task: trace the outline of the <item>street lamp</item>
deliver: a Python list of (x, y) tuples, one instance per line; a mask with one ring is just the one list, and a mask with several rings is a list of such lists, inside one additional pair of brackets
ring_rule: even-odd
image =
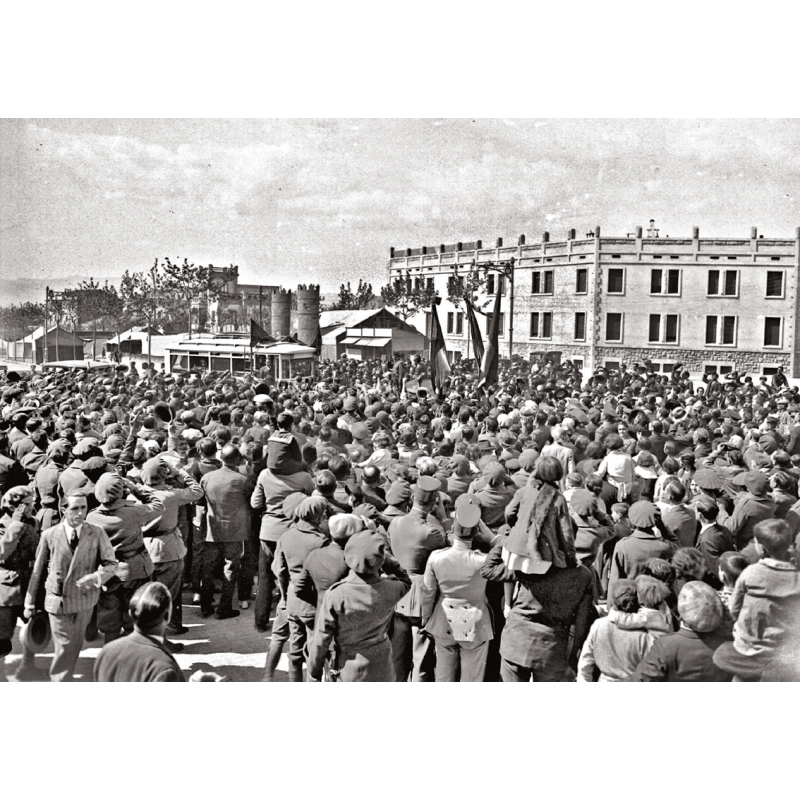
[[(509, 359), (513, 354), (513, 324), (514, 302), (514, 274), (515, 258), (511, 257), (508, 261), (489, 261), (477, 263), (474, 260), (471, 265), (472, 269), (476, 267), (484, 272), (484, 275), (493, 272), (503, 276), (508, 281), (509, 289)], [(498, 290), (502, 287), (497, 287)]]

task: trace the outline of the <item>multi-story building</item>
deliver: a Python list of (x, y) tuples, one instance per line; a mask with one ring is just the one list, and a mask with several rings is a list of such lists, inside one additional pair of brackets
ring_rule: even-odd
[[(734, 371), (771, 375), (780, 365), (790, 377), (800, 377), (800, 332), (797, 327), (800, 227), (794, 239), (763, 238), (753, 227), (748, 238), (701, 238), (697, 227), (690, 238), (661, 237), (652, 220), (649, 228), (620, 237), (602, 237), (599, 226), (579, 239), (572, 228), (563, 241), (552, 241), (546, 232), (539, 242), (527, 244), (524, 234), (513, 247), (498, 239), (494, 247), (485, 248), (481, 241), (402, 250), (391, 248), (388, 266), (390, 280), (405, 276), (435, 287), (443, 299), (438, 310), (448, 349), (456, 357), (471, 357), (465, 309), (448, 302), (448, 280), (467, 274), (472, 264), (512, 264), (513, 281), (491, 271), (478, 299), (491, 312), (497, 292), (501, 292), (501, 355), (508, 356), (513, 337), (513, 352), (524, 356), (553, 350), (578, 363), (586, 374), (596, 369), (650, 360), (658, 371), (668, 371), (679, 361), (690, 371), (704, 371), (713, 366), (721, 373)], [(429, 334), (430, 315), (428, 311), (408, 320)], [(485, 339), (491, 315), (479, 317)]]

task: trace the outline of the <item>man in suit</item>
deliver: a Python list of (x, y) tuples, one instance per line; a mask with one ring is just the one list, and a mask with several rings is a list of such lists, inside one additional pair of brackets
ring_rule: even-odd
[(734, 550), (733, 536), (727, 528), (717, 522), (719, 507), (713, 498), (706, 495), (700, 495), (695, 505), (695, 511), (700, 530), (697, 538), (696, 547), (704, 556), (708, 570), (713, 575), (717, 575), (718, 571), (719, 557), (725, 552)]
[(205, 618), (213, 614), (213, 581), (215, 570), (220, 562), (224, 562), (222, 589), (218, 608), (215, 615), (218, 620), (239, 617), (240, 611), (232, 608), (233, 595), (238, 580), (240, 565), (251, 524), (251, 512), (250, 501), (255, 481), (237, 471), (242, 457), (236, 445), (228, 444), (221, 450), (220, 457), (223, 466), (202, 476), (201, 485), (205, 496), (197, 503), (206, 507), (207, 534), (204, 556), (201, 596), (201, 613)]
[[(86, 496), (74, 492), (65, 498), (62, 522), (43, 532), (38, 546), (32, 575), (25, 598), (25, 617), (30, 618), (35, 611), (42, 608), (48, 612), (55, 651), (50, 670), (50, 677), (53, 682), (71, 681), (86, 629), (99, 598), (101, 588), (116, 574), (117, 562), (112, 545), (103, 529), (85, 521), (87, 510)], [(44, 593), (43, 603), (40, 597), (43, 589)]]
[(172, 598), (170, 591), (163, 583), (153, 581), (142, 586), (135, 592), (131, 600), (129, 611), (134, 623), (133, 633), (107, 644), (99, 654), (94, 667), (95, 682), (181, 682), (185, 680), (179, 666), (165, 645), (164, 638), (171, 612)]
[(670, 483), (665, 488), (662, 495), (664, 502), (662, 514), (662, 522), (673, 535), (681, 547), (694, 547), (697, 530), (697, 522), (695, 517), (685, 505), (686, 490), (682, 483)]

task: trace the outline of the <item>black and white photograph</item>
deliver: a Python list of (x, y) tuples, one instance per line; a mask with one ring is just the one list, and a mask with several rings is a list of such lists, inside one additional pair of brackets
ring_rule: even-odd
[(800, 335), (798, 328), (800, 121), (778, 119), (20, 119), (3, 121), (2, 308), (0, 678), (7, 681), (442, 682), (766, 682), (800, 680)]

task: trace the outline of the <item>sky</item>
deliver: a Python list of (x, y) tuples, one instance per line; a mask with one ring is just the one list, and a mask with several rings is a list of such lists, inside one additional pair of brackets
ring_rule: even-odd
[(793, 237), (800, 222), (800, 120), (640, 119), (214, 119), (206, 120), (0, 119), (0, 278), (48, 279), (54, 288), (70, 276), (117, 278), (125, 270), (145, 270), (163, 256), (219, 266), (238, 264), (242, 281), (279, 285), (320, 282), (323, 291), (335, 291), (343, 281), (365, 279), (376, 289), (385, 282), (390, 245), (400, 248), (502, 237), (511, 244), (523, 232), (533, 242), (546, 230), (557, 240), (574, 226), (580, 235), (600, 224), (604, 235), (623, 235), (654, 218), (663, 236), (688, 237), (696, 224), (702, 236), (748, 237), (751, 225), (767, 237)]

